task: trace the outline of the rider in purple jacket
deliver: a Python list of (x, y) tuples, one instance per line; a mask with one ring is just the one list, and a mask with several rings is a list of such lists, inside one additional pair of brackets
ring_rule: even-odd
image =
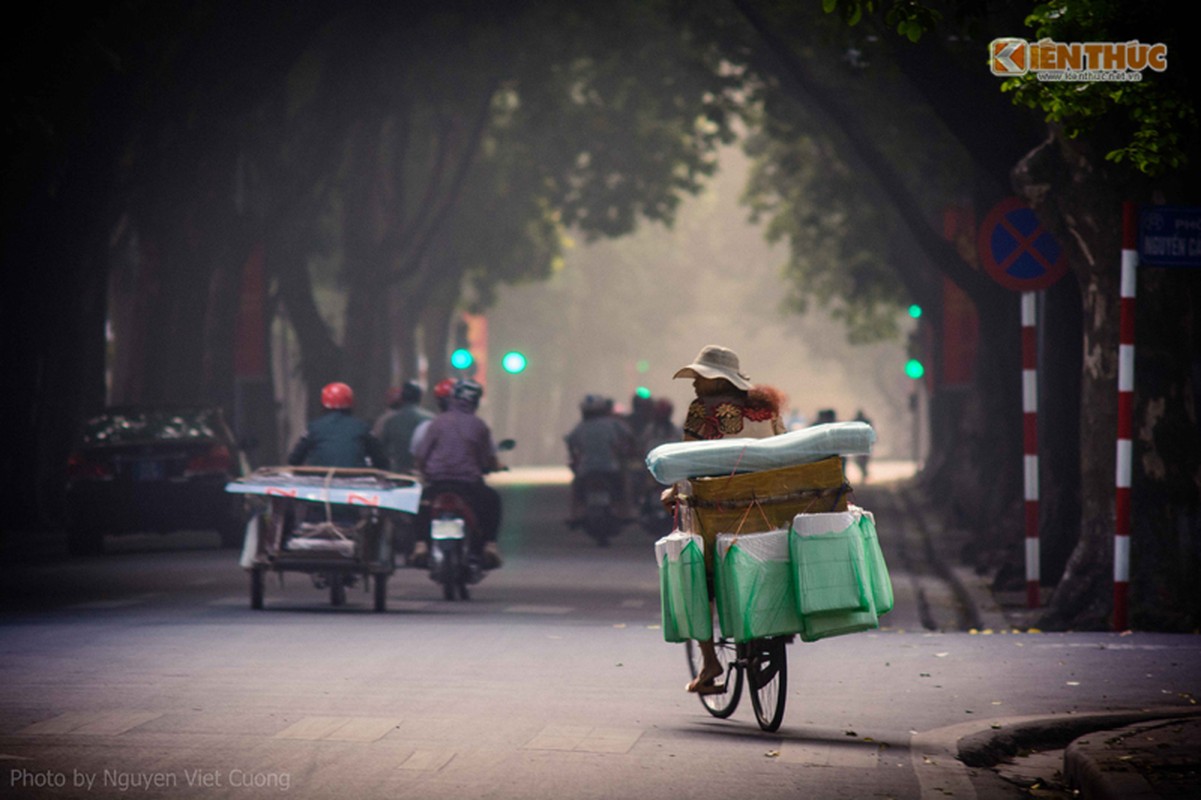
[[(423, 495), (427, 499), (445, 488), (458, 492), (470, 502), (479, 521), (482, 542), (473, 543), (473, 548), (480, 548), (484, 568), (496, 568), (501, 562), (496, 540), (501, 518), (501, 502), (499, 494), (482, 480), (485, 474), (500, 469), (490, 428), (475, 413), (484, 390), (476, 381), (464, 380), (456, 384), (448, 409), (429, 422), (416, 445), (414, 453), (417, 467), (425, 478), (426, 486)], [(419, 562), (428, 550), (428, 542), (417, 541), (413, 560)], [(428, 537), (428, 516), (420, 521)]]

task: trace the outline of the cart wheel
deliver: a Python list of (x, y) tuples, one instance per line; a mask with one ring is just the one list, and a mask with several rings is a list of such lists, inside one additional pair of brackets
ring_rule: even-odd
[(250, 608), (256, 610), (261, 610), (264, 606), (264, 570), (260, 568), (255, 568), (250, 571)]
[(334, 573), (329, 576), (330, 598), (331, 605), (336, 607), (344, 605), (346, 601), (346, 596), (345, 587), (340, 574)]
[(383, 613), (386, 609), (388, 575), (384, 574), (377, 574), (373, 576), (374, 587), (374, 611)]

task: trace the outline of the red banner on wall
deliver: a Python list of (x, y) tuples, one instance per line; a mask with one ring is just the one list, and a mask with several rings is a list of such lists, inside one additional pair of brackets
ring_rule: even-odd
[(234, 362), (235, 376), (239, 378), (266, 378), (268, 371), (268, 350), (266, 314), (266, 277), (264, 248), (261, 243), (254, 246), (243, 267), (239, 297), (239, 308), (236, 323)]
[[(973, 375), (979, 339), (979, 321), (977, 312), (970, 298), (948, 278), (944, 277), (942, 291), (942, 329), (940, 387), (945, 388), (963, 388), (970, 384)], [(979, 269), (976, 254), (976, 228), (973, 210), (968, 207), (949, 207), (944, 210), (943, 225), (944, 238), (954, 243), (959, 254), (974, 268)]]

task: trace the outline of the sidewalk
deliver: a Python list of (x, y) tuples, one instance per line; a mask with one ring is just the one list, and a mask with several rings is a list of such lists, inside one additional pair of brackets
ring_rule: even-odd
[[(1159, 798), (1191, 798), (1201, 796), (1201, 707), (1195, 708), (1167, 708), (1155, 711), (1027, 718), (959, 739), (959, 759), (970, 766), (994, 768), (1003, 773), (1054, 785), (1057, 771), (1067, 788), (1086, 800), (1155, 800)], [(973, 606), (982, 631), (1029, 630), (1038, 612), (1027, 608), (1025, 592), (993, 593), (989, 576), (981, 576), (965, 564), (943, 564), (960, 597)], [(890, 483), (892, 491), (914, 498), (911, 508), (922, 510), (926, 507), (910, 481), (903, 480)], [(954, 533), (943, 530), (941, 521), (926, 515), (919, 522), (934, 539), (953, 537)], [(1030, 751), (1036, 754), (1024, 764), (1014, 765), (1016, 755)], [(952, 552), (955, 548), (934, 548), (935, 553)]]

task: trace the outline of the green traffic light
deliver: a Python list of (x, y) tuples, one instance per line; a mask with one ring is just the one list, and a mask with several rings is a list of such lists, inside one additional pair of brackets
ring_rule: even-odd
[(644, 374), (648, 372), (650, 368), (649, 361), (642, 359), (636, 362), (636, 369), (638, 373)]
[(922, 307), (916, 304), (913, 304), (908, 307), (908, 313), (911, 318), (917, 319), (921, 317), (923, 312)]
[(910, 379), (918, 380), (924, 376), (924, 365), (918, 359), (909, 359), (905, 365), (905, 373)]
[(635, 394), (639, 397), (645, 399), (649, 398), (652, 396), (651, 392), (648, 387), (642, 386), (636, 387)]
[(464, 348), (460, 348), (453, 351), (450, 360), (452, 367), (459, 369), (468, 369), (474, 362), (474, 358), (470, 351)]
[(502, 367), (507, 373), (514, 374), (519, 374), (525, 370), (528, 362), (525, 356), (521, 353), (517, 351), (510, 351), (503, 356), (502, 361)]

